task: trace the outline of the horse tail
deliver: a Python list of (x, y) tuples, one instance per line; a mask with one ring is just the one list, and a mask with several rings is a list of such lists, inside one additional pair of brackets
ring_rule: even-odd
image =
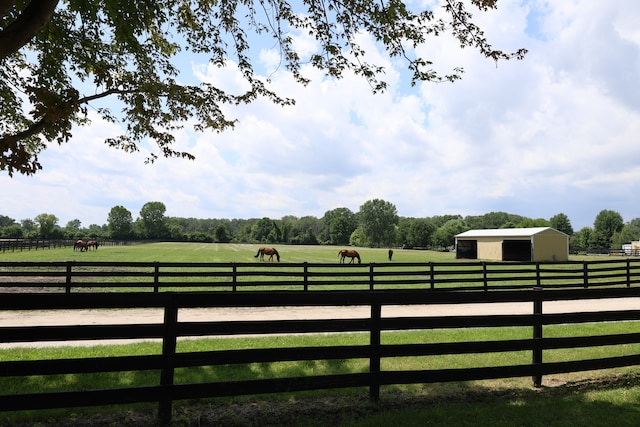
[(275, 248), (273, 249), (277, 258), (277, 261), (280, 262), (280, 256), (277, 250)]
[(258, 251), (256, 255), (253, 257), (258, 257), (260, 255), (261, 249), (258, 249)]

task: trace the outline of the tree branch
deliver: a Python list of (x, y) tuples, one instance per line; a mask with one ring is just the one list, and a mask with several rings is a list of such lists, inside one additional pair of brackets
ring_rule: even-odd
[(0, 16), (6, 16), (15, 4), (17, 0), (0, 0)]
[[(2, 31), (0, 31), (0, 60), (1, 60), (16, 52), (31, 40), (47, 24), (54, 12), (59, 0), (32, 0), (15, 21), (10, 24)], [(3, 2), (0, 8), (11, 7)]]

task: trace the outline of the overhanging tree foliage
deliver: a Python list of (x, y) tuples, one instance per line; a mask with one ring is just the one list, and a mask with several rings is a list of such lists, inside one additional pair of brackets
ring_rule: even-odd
[[(146, 160), (153, 161), (157, 156), (193, 158), (190, 153), (175, 150), (173, 132), (194, 118), (196, 130), (211, 129), (221, 131), (233, 126), (236, 121), (222, 111), (223, 106), (250, 103), (260, 96), (280, 105), (292, 104), (294, 100), (281, 97), (269, 88), (268, 81), (254, 71), (250, 39), (256, 35), (279, 49), (282, 65), (302, 84), (309, 82), (301, 72), (302, 65), (309, 63), (336, 79), (349, 70), (367, 80), (375, 92), (385, 89), (382, 66), (365, 61), (365, 53), (356, 36), (364, 32), (370, 34), (390, 57), (402, 58), (412, 75), (412, 81), (456, 81), (463, 71), (457, 67), (446, 74), (436, 73), (429, 59), (416, 56), (414, 48), (445, 32), (451, 32), (459, 41), (461, 47), (473, 47), (494, 61), (524, 57), (525, 49), (510, 53), (493, 49), (478, 26), (473, 23), (470, 9), (475, 7), (482, 11), (496, 7), (497, 0), (443, 1), (444, 18), (437, 18), (432, 10), (413, 10), (402, 0), (309, 0), (301, 1), (279, 0), (167, 0), (159, 2), (110, 0), (0, 0), (0, 168), (11, 176), (16, 172), (29, 175), (42, 169), (37, 156), (52, 142), (63, 143), (69, 140), (73, 126), (87, 124), (89, 110), (96, 110), (102, 118), (123, 125), (124, 134), (106, 140), (107, 145), (127, 151), (137, 151), (140, 141), (154, 141), (158, 148)], [(206, 82), (191, 84), (176, 64), (176, 58), (186, 52), (198, 56), (218, 67), (236, 66), (249, 85), (244, 93), (234, 93)], [(296, 49), (293, 36), (296, 31), (309, 35), (317, 40), (317, 50), (308, 55)], [(101, 100), (114, 97), (122, 111), (114, 111)]]

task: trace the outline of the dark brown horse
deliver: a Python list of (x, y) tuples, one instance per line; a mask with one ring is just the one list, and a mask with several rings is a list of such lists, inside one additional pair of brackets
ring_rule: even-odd
[(87, 246), (87, 250), (93, 247), (95, 251), (96, 250), (98, 249), (99, 243), (96, 241), (98, 240), (89, 240), (86, 245)]
[(275, 248), (270, 248), (262, 247), (264, 248), (260, 248), (255, 256), (256, 257), (260, 256), (260, 261), (264, 261), (264, 257), (265, 255), (269, 255), (269, 261), (273, 263), (273, 258), (274, 254), (277, 258), (278, 263), (280, 260), (280, 256), (278, 252)]
[(344, 263), (346, 257), (350, 257), (351, 259), (352, 260), (348, 264), (353, 264), (355, 259), (357, 258), (359, 264), (361, 263), (361, 259), (359, 253), (355, 250), (344, 249), (339, 251), (338, 255), (341, 257), (340, 262), (340, 263)]
[(86, 251), (88, 250), (87, 243), (86, 243), (82, 240), (77, 240), (74, 244), (74, 251), (79, 250), (82, 252), (82, 251)]

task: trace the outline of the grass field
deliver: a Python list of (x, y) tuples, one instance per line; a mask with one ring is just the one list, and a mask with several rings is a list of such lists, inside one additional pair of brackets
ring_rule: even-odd
[[(261, 244), (178, 243), (168, 242), (166, 243), (153, 243), (122, 246), (102, 246), (96, 251), (83, 252), (73, 251), (73, 248), (62, 248), (9, 252), (0, 253), (0, 261), (94, 261), (185, 262), (259, 262), (255, 256)], [(281, 256), (281, 263), (331, 263), (339, 261), (338, 252), (342, 247), (333, 246), (275, 245)], [(455, 260), (455, 253), (446, 252), (394, 249), (393, 260), (397, 262), (446, 262)], [(356, 248), (360, 254), (363, 263), (377, 262), (388, 262), (387, 248)]]

